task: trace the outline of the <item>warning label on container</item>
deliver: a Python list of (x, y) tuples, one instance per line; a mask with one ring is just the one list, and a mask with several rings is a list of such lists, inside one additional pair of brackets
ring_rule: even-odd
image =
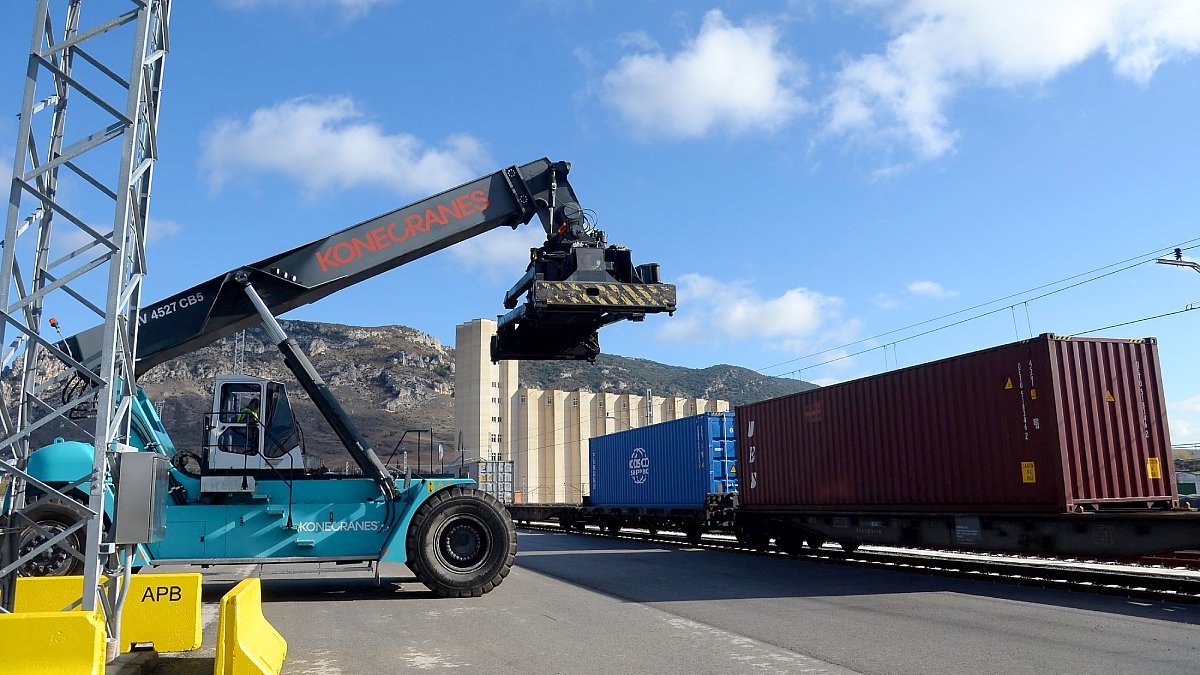
[(1115, 398), (1111, 392), (1106, 390), (1106, 401), (1111, 403), (1115, 402)]
[(1160, 462), (1159, 458), (1149, 458), (1147, 461), (1147, 468), (1149, 479), (1161, 479), (1162, 477)]
[(1021, 462), (1022, 482), (1025, 483), (1036, 483), (1036, 477), (1035, 462), (1028, 461), (1026, 462)]
[(1004, 387), (1005, 390), (1010, 390), (1014, 388), (1014, 386), (1012, 378), (1008, 378)]

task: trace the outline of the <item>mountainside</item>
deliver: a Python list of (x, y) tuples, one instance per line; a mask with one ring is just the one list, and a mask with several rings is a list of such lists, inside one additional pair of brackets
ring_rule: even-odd
[(643, 393), (650, 388), (655, 396), (684, 396), (727, 400), (734, 406), (815, 388), (814, 384), (797, 380), (764, 376), (750, 369), (723, 364), (700, 369), (678, 367), (647, 360), (602, 354), (594, 365), (586, 362), (521, 362), (519, 377), (521, 386), (570, 390), (580, 388), (596, 392)]
[[(445, 444), (447, 462), (454, 461), (453, 396), (454, 351), (433, 337), (404, 326), (363, 327), (285, 320), (280, 323), (308, 354), (315, 367), (385, 461), (407, 429), (433, 429), (436, 443)], [(625, 357), (602, 355), (596, 364), (572, 362), (522, 362), (520, 369), (521, 386), (642, 394), (648, 388), (660, 396), (689, 396), (726, 399), (735, 405), (815, 387), (811, 383), (763, 376), (748, 369), (725, 365), (696, 370)], [(139, 381), (154, 402), (161, 402), (163, 422), (179, 449), (199, 449), (205, 412), (209, 411), (214, 379), (219, 374), (236, 372), (233, 336), (149, 370)], [(284, 365), (277, 349), (267, 342), (261, 329), (247, 330), (242, 373), (283, 382), (287, 387), (304, 433), (308, 453), (338, 468), (348, 459), (339, 442)], [(55, 434), (77, 439), (78, 433), (59, 427), (37, 435), (37, 443), (48, 442)], [(415, 436), (410, 433), (404, 445), (415, 452)]]

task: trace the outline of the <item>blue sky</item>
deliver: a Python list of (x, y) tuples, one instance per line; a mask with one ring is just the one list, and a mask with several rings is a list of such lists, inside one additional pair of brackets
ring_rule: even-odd
[[(1200, 299), (1200, 274), (1148, 263), (1027, 303), (1046, 289), (883, 337), (878, 335), (1127, 259), (1142, 260), (1160, 249), (1199, 237), (1197, 175), (1200, 93), (1200, 5), (1189, 0), (1087, 2), (919, 0), (610, 3), (556, 1), (428, 3), (380, 0), (220, 0), (174, 4), (156, 177), (147, 299), (163, 297), (235, 266), (295, 246), (484, 173), (544, 156), (573, 162), (572, 183), (612, 240), (632, 247), (638, 261), (659, 261), (682, 295), (679, 314), (605, 329), (604, 351), (696, 367), (730, 363), (827, 384), (1048, 332), (1073, 333), (1181, 309)], [(500, 312), (503, 291), (522, 273), (525, 252), (540, 230), (535, 226), (468, 242), (292, 313), (288, 317), (354, 324), (407, 324), (452, 343), (455, 323)], [(1102, 332), (1113, 337), (1159, 336), (1176, 442), (1200, 442), (1200, 370), (1194, 359), (1198, 311)], [(34, 2), (4, 2), (0, 18), (0, 153), (11, 158)], [(917, 338), (917, 333), (994, 309), (993, 314)]]

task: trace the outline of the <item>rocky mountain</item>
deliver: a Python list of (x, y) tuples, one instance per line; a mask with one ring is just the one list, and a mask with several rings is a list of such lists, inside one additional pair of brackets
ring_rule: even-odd
[(580, 388), (595, 392), (642, 393), (649, 389), (657, 396), (685, 396), (728, 400), (732, 406), (785, 395), (811, 389), (818, 385), (798, 380), (764, 376), (750, 369), (724, 364), (698, 369), (678, 367), (647, 360), (603, 354), (594, 365), (586, 362), (522, 362), (519, 376), (522, 386), (568, 390)]
[[(447, 451), (446, 462), (454, 462), (453, 395), (454, 351), (431, 336), (404, 326), (363, 327), (285, 320), (280, 323), (308, 354), (312, 362), (377, 451), (387, 460), (407, 429), (433, 429), (434, 444), (442, 443)], [(522, 362), (520, 373), (521, 386), (642, 394), (648, 388), (660, 396), (691, 396), (726, 399), (735, 405), (812, 388), (812, 384), (795, 380), (765, 377), (753, 371), (728, 365), (691, 369), (620, 356), (602, 355), (595, 364), (572, 362)], [(209, 409), (215, 376), (235, 371), (235, 339), (230, 337), (151, 369), (139, 381), (153, 401), (160, 405), (164, 425), (180, 449), (197, 449), (201, 442), (204, 415)], [(336, 438), (282, 362), (277, 349), (256, 329), (247, 331), (240, 372), (285, 383), (305, 435), (306, 449), (331, 467), (342, 467), (347, 458)], [(66, 428), (44, 431), (42, 443), (57, 435), (78, 437)], [(411, 453), (416, 451), (416, 436), (410, 432), (404, 443)], [(421, 437), (428, 458), (429, 434)]]

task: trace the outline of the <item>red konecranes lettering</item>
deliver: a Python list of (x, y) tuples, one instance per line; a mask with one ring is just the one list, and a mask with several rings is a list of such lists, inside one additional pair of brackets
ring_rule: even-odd
[(404, 222), (394, 221), (385, 226), (377, 227), (364, 234), (331, 245), (314, 253), (323, 272), (351, 263), (362, 258), (368, 253), (374, 253), (430, 230), (432, 225), (446, 226), (451, 219), (459, 220), (471, 214), (485, 210), (490, 203), (484, 190), (478, 189), (470, 193), (426, 209), (423, 214), (419, 212), (410, 214), (404, 218)]

